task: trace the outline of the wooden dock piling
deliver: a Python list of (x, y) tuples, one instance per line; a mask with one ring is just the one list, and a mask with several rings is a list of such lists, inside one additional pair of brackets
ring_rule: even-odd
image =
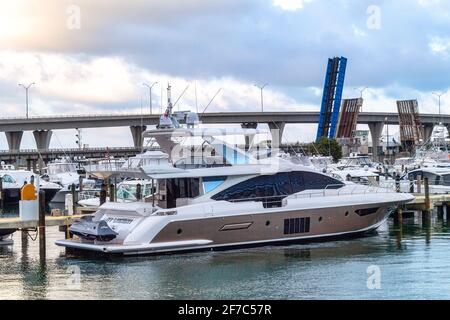
[(80, 192), (83, 191), (83, 177), (81, 174), (79, 177), (79, 190)]
[(46, 227), (45, 218), (45, 192), (42, 190), (40, 190), (38, 199), (39, 201), (39, 217), (38, 224), (39, 244), (39, 248), (40, 258), (45, 257), (46, 253), (46, 234), (45, 225)]
[(394, 225), (397, 226), (401, 226), (403, 223), (403, 210), (400, 208), (399, 208), (395, 211), (394, 216)]
[(136, 197), (137, 201), (140, 201), (142, 199), (141, 184), (137, 184), (136, 189)]
[(104, 181), (101, 186), (100, 195), (100, 205), (103, 205), (106, 201), (107, 195), (107, 191), (106, 189), (107, 187)]
[(395, 182), (396, 190), (397, 193), (400, 193), (401, 189), (400, 191), (400, 176), (398, 173), (395, 178)]
[(418, 176), (417, 183), (417, 193), (420, 194), (422, 193), (422, 180), (421, 176)]
[(116, 194), (115, 189), (115, 185), (111, 183), (109, 186), (109, 192), (110, 198), (110, 202), (115, 202)]
[(430, 224), (431, 220), (431, 211), (429, 211), (433, 208), (431, 206), (430, 193), (429, 184), (429, 180), (428, 178), (424, 178), (424, 182), (425, 200), (425, 210), (422, 210), (422, 222), (425, 226), (426, 225)]
[(437, 216), (438, 220), (443, 220), (444, 214), (444, 205), (442, 204), (440, 204), (436, 206), (437, 212)]
[(77, 197), (76, 185), (73, 183), (71, 186), (72, 204), (72, 210), (73, 214), (76, 214), (76, 209), (78, 200)]
[(4, 198), (3, 181), (3, 177), (0, 177), (0, 213), (3, 213), (4, 203)]

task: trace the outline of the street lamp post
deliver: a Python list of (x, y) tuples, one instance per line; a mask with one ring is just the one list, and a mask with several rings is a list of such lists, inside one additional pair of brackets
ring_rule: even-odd
[(434, 92), (432, 94), (438, 97), (439, 101), (439, 120), (441, 123), (441, 97), (445, 95), (447, 92), (440, 93)]
[(260, 86), (256, 84), (254, 86), (260, 89), (261, 97), (261, 112), (264, 112), (264, 107), (263, 92), (264, 88), (270, 84), (266, 83), (262, 86)]
[(385, 120), (387, 128), (387, 138), (386, 143), (387, 153), (389, 161), (390, 161), (390, 157), (389, 144), (389, 124), (388, 119), (386, 116)]
[(360, 98), (364, 98), (363, 97), (364, 90), (365, 92), (368, 88), (369, 90), (369, 87), (363, 87), (365, 88), (360, 89), (362, 88), (354, 88), (354, 89), (359, 91), (360, 93)]
[(152, 114), (152, 89), (154, 85), (158, 84), (158, 82), (154, 82), (154, 83), (150, 85), (146, 83), (143, 83), (143, 86), (145, 86), (149, 88), (149, 102), (150, 114)]
[(29, 88), (36, 83), (33, 83), (35, 82), (31, 83), (27, 86), (20, 83), (18, 85), (23, 87), (25, 89), (26, 93), (26, 118), (29, 118), (29, 94), (28, 96)]
[[(365, 88), (360, 89), (362, 88), (354, 88), (354, 90), (356, 90), (360, 92), (360, 98), (363, 99), (363, 94), (365, 90), (366, 92), (366, 90), (370, 88), (368, 87), (363, 87)], [(361, 110), (360, 110), (362, 113), (362, 107), (361, 105)]]

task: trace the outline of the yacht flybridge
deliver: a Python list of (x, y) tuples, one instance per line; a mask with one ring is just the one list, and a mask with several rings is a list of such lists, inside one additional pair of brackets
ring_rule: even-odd
[[(361, 235), (378, 228), (398, 206), (413, 200), (412, 195), (395, 193), (390, 190), (339, 181), (312, 169), (275, 156), (257, 160), (249, 153), (228, 142), (229, 135), (253, 136), (259, 132), (254, 129), (225, 130), (219, 129), (180, 128), (177, 121), (171, 128), (171, 109), (164, 116), (165, 127), (145, 132), (145, 136), (156, 140), (168, 157), (163, 159), (159, 153), (154, 155), (159, 160), (135, 169), (135, 175), (141, 174), (142, 178), (149, 179), (155, 183), (155, 193), (144, 202), (124, 203), (104, 203), (96, 213), (73, 224), (69, 230), (75, 237), (70, 240), (58, 240), (56, 244), (71, 249), (109, 254), (133, 255), (170, 253), (203, 250), (220, 250), (241, 247), (288, 243), (336, 237)], [(198, 142), (185, 145), (186, 140), (194, 140)]]

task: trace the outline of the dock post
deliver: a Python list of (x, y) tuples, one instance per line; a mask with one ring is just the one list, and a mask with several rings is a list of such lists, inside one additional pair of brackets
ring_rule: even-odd
[(106, 189), (106, 185), (104, 181), (101, 186), (100, 195), (100, 205), (103, 205), (106, 201), (107, 193)]
[(424, 178), (424, 182), (425, 200), (425, 210), (422, 211), (422, 221), (424, 225), (428, 225), (431, 221), (431, 212), (430, 214), (431, 204), (429, 191), (429, 180), (428, 178)]
[(400, 193), (400, 176), (397, 172), (397, 174), (395, 178), (396, 192), (399, 193)]
[(417, 193), (420, 194), (422, 193), (422, 177), (420, 176), (418, 176), (417, 181)]
[(79, 177), (79, 191), (83, 191), (83, 177), (81, 174)]
[(136, 189), (136, 197), (137, 201), (140, 201), (142, 198), (141, 185), (139, 184), (137, 184)]
[(447, 224), (450, 220), (450, 212), (448, 202), (446, 202), (445, 204), (444, 202), (445, 209), (445, 213)]
[(114, 184), (110, 184), (109, 186), (110, 202), (115, 202), (115, 188)]
[(409, 191), (410, 193), (414, 193), (414, 178), (411, 174), (409, 177)]
[(39, 192), (38, 201), (39, 199), (39, 218), (38, 223), (39, 245), (39, 249), (40, 259), (45, 261), (46, 251), (46, 240), (45, 219), (45, 192), (41, 189)]
[(4, 178), (0, 177), (0, 213), (3, 213), (4, 203), (4, 198), (3, 183), (3, 179)]
[(75, 186), (74, 182), (71, 186), (72, 204), (72, 211), (75, 216), (77, 214), (76, 209), (78, 200), (76, 188), (76, 184)]
[(400, 208), (399, 208), (395, 211), (394, 216), (394, 225), (397, 226), (401, 226), (403, 223), (403, 210)]
[(436, 207), (437, 211), (437, 214), (438, 220), (443, 220), (444, 214), (444, 205), (442, 205), (444, 204), (440, 205)]

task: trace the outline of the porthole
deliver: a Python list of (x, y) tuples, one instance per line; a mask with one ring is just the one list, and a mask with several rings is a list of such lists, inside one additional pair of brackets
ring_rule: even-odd
[(319, 217), (319, 222), (322, 222), (323, 221), (323, 217)]
[(178, 235), (182, 233), (182, 229), (178, 229), (177, 232)]
[(266, 226), (270, 226), (270, 221), (266, 221)]
[(349, 216), (349, 212), (348, 211), (345, 213), (345, 217), (348, 217)]

